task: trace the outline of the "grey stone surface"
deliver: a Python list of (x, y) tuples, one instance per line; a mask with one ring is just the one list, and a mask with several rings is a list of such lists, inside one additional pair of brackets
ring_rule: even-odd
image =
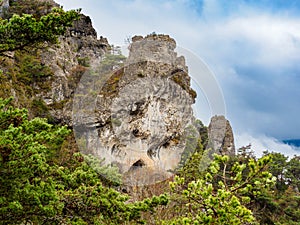
[[(81, 19), (75, 23), (75, 25), (70, 29), (66, 35), (59, 38), (59, 44), (51, 46), (46, 50), (42, 52), (42, 61), (51, 68), (54, 74), (51, 84), (51, 89), (48, 91), (40, 93), (40, 96), (50, 108), (51, 115), (58, 121), (64, 124), (71, 126), (72, 124), (71, 116), (72, 112), (72, 98), (81, 76), (86, 69), (85, 66), (88, 66), (92, 63), (99, 63), (104, 55), (108, 51), (109, 45), (107, 39), (102, 37), (97, 38), (97, 34), (92, 25), (90, 18), (84, 15), (81, 15)], [(51, 106), (60, 103), (63, 107), (57, 108)]]
[(228, 155), (235, 155), (235, 151), (234, 138), (232, 128), (229, 121), (223, 116), (215, 116), (211, 118), (211, 121), (208, 128), (208, 138), (209, 142), (207, 147), (212, 148), (217, 152)]

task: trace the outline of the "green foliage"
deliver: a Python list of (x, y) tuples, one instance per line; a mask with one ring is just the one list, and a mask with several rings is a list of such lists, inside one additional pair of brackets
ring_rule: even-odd
[(78, 63), (78, 64), (85, 67), (89, 67), (90, 65), (88, 57), (84, 57), (84, 58), (79, 57), (78, 59), (77, 57)]
[(9, 19), (4, 19), (0, 20), (0, 55), (4, 55), (8, 51), (22, 50), (28, 47), (37, 47), (46, 43), (44, 42), (53, 43), (57, 43), (57, 35), (63, 35), (66, 31), (67, 27), (72, 26), (73, 21), (79, 18), (78, 11), (73, 10), (65, 12), (61, 9), (55, 8), (52, 12), (39, 18), (35, 18), (33, 15), (25, 14), (21, 16), (15, 14)]
[(182, 137), (185, 141), (185, 148), (181, 156), (181, 160), (178, 167), (180, 168), (184, 167), (184, 166), (187, 162), (194, 154), (195, 152), (202, 153), (203, 149), (203, 147), (201, 143), (201, 138), (197, 130), (194, 126), (188, 126), (185, 130), (184, 136)]
[(275, 224), (284, 224), (295, 225), (300, 223), (300, 194), (294, 191), (293, 188), (289, 187), (279, 199), (278, 196), (273, 196), (273, 199), (276, 200), (278, 207), (274, 212), (273, 210), (273, 221), (274, 221), (278, 222)]
[(180, 160), (179, 166), (176, 172), (179, 176), (184, 177), (186, 182), (192, 181), (204, 175), (201, 173), (204, 171), (212, 160), (211, 151), (210, 149), (205, 150), (204, 147), (207, 145), (208, 139), (207, 129), (200, 120), (196, 120), (193, 126), (188, 127), (185, 132), (186, 147), (181, 157), (181, 162)]
[(274, 174), (277, 178), (276, 186), (272, 191), (264, 193), (263, 198), (257, 199), (256, 210), (255, 208), (252, 210), (258, 211), (257, 216), (262, 223), (271, 224), (300, 224), (300, 198), (299, 187), (300, 177), (299, 175), (300, 171), (300, 167), (299, 156), (295, 156), (291, 159), (289, 161), (287, 157), (280, 153), (270, 152), (264, 152), (265, 155), (272, 157), (272, 161), (269, 165), (268, 170)]
[(208, 141), (208, 128), (205, 126), (204, 125), (201, 120), (197, 119), (194, 124), (194, 125), (197, 129), (200, 135), (201, 139), (201, 143), (204, 149), (207, 145)]
[[(300, 221), (299, 216), (299, 193), (295, 185), (295, 183), (300, 179), (292, 179), (288, 177), (288, 170), (289, 164), (292, 160), (288, 161), (289, 158), (280, 153), (270, 153), (266, 151), (263, 158), (266, 156), (271, 159), (265, 170), (277, 178), (274, 186), (269, 189), (261, 189), (254, 191), (256, 192), (250, 191), (243, 193), (251, 199), (251, 200), (247, 207), (252, 211), (253, 215), (260, 224), (298, 224)], [(238, 149), (238, 155), (231, 157), (227, 165), (226, 166), (228, 170), (236, 164), (248, 164), (254, 161), (258, 161), (251, 149), (251, 145)], [(251, 172), (250, 168), (245, 168), (241, 175), (244, 180)], [(257, 195), (257, 191), (259, 191), (259, 195)]]
[(111, 73), (117, 68), (121, 68), (119, 67), (123, 66), (124, 60), (127, 58), (120, 53), (122, 52), (116, 52), (116, 54), (112, 54), (110, 53), (106, 54), (103, 60), (102, 60), (100, 65), (99, 68), (98, 68), (101, 73)]
[(300, 188), (300, 156), (295, 156), (287, 163), (286, 168), (286, 177), (288, 181), (289, 184), (293, 187), (298, 189), (299, 192)]
[(288, 157), (287, 157), (280, 153), (272, 153), (264, 152), (265, 155), (268, 155), (272, 157), (272, 164), (271, 162), (268, 168), (268, 172), (269, 170), (277, 179), (276, 185), (276, 189), (279, 191), (285, 191), (288, 187), (288, 183), (285, 181), (287, 181), (285, 177), (285, 169), (288, 163), (287, 162)]
[(32, 101), (31, 110), (34, 111), (34, 114), (39, 117), (45, 118), (49, 118), (50, 116), (48, 107), (42, 99), (33, 99)]
[[(79, 219), (86, 224), (121, 224), (127, 221), (138, 221), (140, 217), (140, 213), (143, 211), (151, 210), (158, 205), (167, 203), (167, 199), (164, 195), (132, 204), (126, 203), (128, 196), (122, 195), (113, 189), (103, 187), (97, 173), (89, 165), (82, 161), (77, 167), (70, 171), (68, 168), (61, 167), (57, 170), (58, 176), (62, 178), (61, 183), (65, 186), (61, 192), (61, 199), (64, 203), (63, 216), (65, 218), (71, 218), (64, 221), (68, 222), (73, 222)], [(81, 155), (77, 155), (80, 159)], [(60, 223), (63, 221), (57, 221)]]
[[(172, 199), (178, 204), (183, 206), (178, 208), (178, 215), (174, 218), (163, 223), (168, 224), (229, 224), (257, 224), (256, 220), (250, 209), (246, 207), (251, 201), (250, 195), (257, 197), (261, 196), (261, 193), (271, 187), (275, 183), (275, 179), (270, 173), (266, 171), (267, 166), (271, 159), (267, 156), (257, 160), (252, 159), (246, 164), (235, 163), (228, 171), (226, 166), (229, 162), (229, 157), (215, 155), (215, 159), (212, 163), (202, 178), (196, 179), (190, 182), (186, 183), (184, 178), (175, 177), (175, 182), (171, 182), (170, 186), (173, 192)], [(243, 174), (245, 170), (249, 171), (244, 177)]]
[(52, 87), (51, 83), (53, 82), (53, 73), (49, 66), (45, 65), (41, 60), (39, 51), (33, 50), (29, 52), (25, 51), (14, 51), (14, 58), (10, 59), (2, 57), (3, 61), (2, 65), (4, 69), (3, 76), (0, 83), (0, 97), (7, 98), (13, 94), (16, 100), (12, 103), (18, 107), (24, 107), (28, 109), (30, 117), (37, 116), (41, 117), (46, 118), (53, 121), (53, 119), (49, 112), (48, 107), (43, 100), (39, 98), (35, 98), (34, 96), (40, 96), (44, 93), (50, 91), (51, 87)]
[(277, 177), (277, 182), (276, 187), (277, 191), (281, 191), (282, 192), (286, 191), (289, 187), (300, 190), (300, 156), (295, 156), (289, 160), (287, 159), (289, 158), (280, 153), (271, 152), (265, 151), (264, 154), (272, 157), (272, 162), (269, 166), (269, 170), (273, 175)]
[(29, 85), (35, 82), (43, 81), (43, 79), (53, 75), (53, 73), (50, 68), (42, 63), (40, 57), (36, 54), (31, 54), (18, 51), (15, 54), (15, 64), (19, 66), (17, 74), (17, 79), (25, 84)]
[(120, 173), (119, 172), (119, 168), (115, 166), (106, 165), (103, 165), (103, 163), (105, 159), (101, 160), (91, 155), (85, 155), (85, 160), (89, 165), (92, 168), (102, 177), (102, 182), (104, 182), (106, 186), (119, 186), (121, 185), (122, 177)]
[(38, 224), (121, 224), (130, 221), (139, 221), (141, 212), (154, 210), (155, 206), (167, 204), (168, 200), (165, 195), (134, 203), (126, 203), (128, 196), (122, 195), (114, 189), (103, 187), (100, 179), (98, 173), (89, 166), (80, 154), (73, 154), (69, 160), (72, 167), (60, 166), (55, 163), (57, 155), (65, 138), (70, 132), (66, 127), (56, 127), (47, 123), (44, 119), (36, 118), (32, 120), (28, 120), (27, 115), (27, 111), (23, 109), (17, 109), (10, 106), (12, 98), (4, 100), (0, 98), (0, 204), (0, 221), (5, 224), (25, 224), (29, 223)]
[(2, 215), (1, 221), (5, 223), (14, 223), (29, 220), (36, 221), (38, 217), (49, 217), (53, 216), (61, 211), (63, 205), (58, 202), (59, 197), (56, 191), (57, 185), (51, 176), (52, 168), (47, 162), (47, 156), (51, 156), (51, 152), (56, 150), (68, 132), (65, 127), (56, 128), (48, 124), (45, 120), (38, 118), (28, 121), (26, 110), (15, 109), (7, 106), (12, 99), (4, 100), (0, 99), (0, 118), (2, 126), (0, 132), (0, 145), (1, 159), (0, 157), (1, 186), (0, 215)]

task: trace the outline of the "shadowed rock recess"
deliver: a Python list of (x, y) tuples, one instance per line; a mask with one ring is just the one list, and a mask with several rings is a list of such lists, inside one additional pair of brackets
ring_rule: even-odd
[[(129, 56), (125, 61), (123, 66), (109, 72), (103, 69), (102, 63), (94, 67), (94, 75), (86, 74), (82, 79), (76, 94), (74, 102), (74, 122), (77, 139), (85, 145), (80, 147), (83, 152), (105, 159), (105, 163), (116, 165), (124, 176), (124, 184), (135, 185), (148, 184), (163, 180), (172, 175), (171, 171), (177, 167), (181, 159), (181, 155), (185, 149), (187, 128), (193, 127), (194, 119), (192, 105), (195, 101), (196, 93), (190, 88), (190, 80), (183, 56), (178, 57), (175, 51), (176, 44), (174, 40), (167, 35), (149, 35), (145, 37), (135, 36), (129, 48)], [(94, 92), (93, 96), (88, 93)]]

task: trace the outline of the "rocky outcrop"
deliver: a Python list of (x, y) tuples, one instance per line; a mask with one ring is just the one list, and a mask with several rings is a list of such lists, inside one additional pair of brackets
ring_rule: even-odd
[[(4, 59), (0, 67), (4, 72), (6, 78), (0, 86), (0, 97), (7, 97), (13, 94), (17, 106), (25, 107), (29, 109), (29, 115), (32, 117), (36, 116), (47, 117), (53, 123), (65, 124), (72, 126), (71, 116), (72, 114), (72, 97), (81, 77), (92, 62), (99, 62), (110, 47), (106, 38), (101, 37), (98, 39), (97, 34), (92, 25), (90, 17), (81, 15), (79, 20), (67, 31), (66, 35), (59, 37), (59, 44), (49, 46), (42, 50), (33, 50), (32, 54), (31, 52), (18, 53), (19, 58), (15, 57)], [(2, 6), (7, 8), (8, 15), (14, 13), (32, 13), (38, 16), (50, 12), (52, 8), (60, 6), (52, 0), (14, 0), (16, 1), (2, 2)], [(22, 74), (17, 74), (16, 79), (12, 81), (8, 74), (13, 73), (19, 73), (18, 71), (11, 69), (13, 64), (17, 68), (30, 62), (25, 57), (32, 59), (34, 64), (38, 67), (47, 71), (47, 76), (37, 79), (32, 79), (24, 84), (23, 80), (20, 86), (16, 84), (20, 82), (18, 76), (22, 77)], [(24, 63), (19, 61), (24, 59)], [(29, 73), (37, 72), (33, 70)], [(19, 66), (17, 63), (23, 63)], [(8, 3), (11, 3), (10, 7)]]
[[(190, 87), (190, 78), (183, 57), (177, 57), (175, 50), (176, 44), (174, 40), (167, 35), (151, 35), (144, 37), (134, 37), (130, 49), (129, 56), (126, 60), (123, 67), (119, 67), (110, 73), (98, 69), (98, 78), (92, 81), (92, 76), (88, 75), (82, 79), (74, 101), (74, 123), (77, 139), (84, 143), (83, 150), (100, 158), (104, 158), (107, 165), (116, 165), (124, 176), (124, 182), (130, 185), (153, 183), (166, 178), (172, 174), (167, 171), (175, 169), (181, 159), (181, 155), (185, 148), (185, 132), (188, 127), (193, 125), (194, 120), (192, 106), (195, 100), (195, 93)], [(95, 92), (96, 96), (92, 97), (88, 94)]]
[(218, 153), (229, 155), (235, 155), (235, 149), (233, 132), (229, 121), (223, 116), (215, 116), (211, 118), (211, 121), (208, 128), (208, 140), (209, 140), (208, 144), (208, 148), (211, 148)]
[(108, 51), (109, 45), (107, 39), (102, 37), (98, 40), (96, 31), (92, 26), (91, 20), (88, 16), (82, 15), (81, 16), (80, 20), (75, 22), (73, 27), (69, 29), (67, 34), (59, 39), (60, 44), (58, 45), (52, 46), (42, 53), (42, 60), (45, 65), (48, 65), (54, 73), (49, 91), (40, 93), (38, 97), (44, 100), (49, 109), (52, 118), (57, 122), (72, 126), (71, 116), (72, 112), (72, 98), (78, 82), (88, 66), (93, 62), (99, 62), (104, 54)]

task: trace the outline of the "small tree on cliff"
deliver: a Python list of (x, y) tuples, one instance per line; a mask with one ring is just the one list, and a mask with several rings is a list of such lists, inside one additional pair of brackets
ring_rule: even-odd
[(44, 46), (45, 43), (56, 43), (59, 35), (64, 35), (68, 27), (72, 26), (74, 20), (79, 19), (79, 10), (75, 11), (75, 10), (68, 11), (66, 12), (59, 8), (54, 8), (51, 13), (42, 16), (38, 18), (34, 17), (34, 15), (24, 14), (22, 16), (14, 14), (10, 19), (4, 19), (0, 18), (0, 55), (7, 56), (5, 53), (9, 51), (22, 50), (26, 49), (29, 47), (37, 47)]

